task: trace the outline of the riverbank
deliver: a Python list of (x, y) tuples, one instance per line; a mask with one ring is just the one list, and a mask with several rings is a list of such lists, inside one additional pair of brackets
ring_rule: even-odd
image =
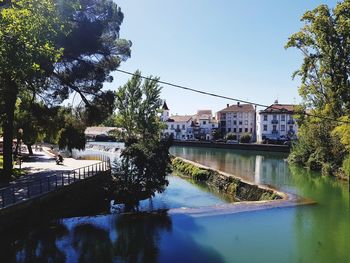
[(242, 143), (232, 144), (216, 142), (198, 141), (177, 141), (179, 140), (173, 142), (173, 146), (192, 147), (214, 148), (225, 149), (248, 150), (255, 151), (279, 152), (285, 153), (289, 153), (290, 151), (290, 147), (286, 145), (278, 145), (266, 144), (246, 143), (248, 144)]

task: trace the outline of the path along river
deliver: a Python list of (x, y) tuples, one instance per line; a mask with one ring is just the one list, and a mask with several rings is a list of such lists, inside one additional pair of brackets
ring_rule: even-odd
[[(276, 188), (315, 200), (317, 204), (313, 205), (279, 208), (232, 214), (193, 217), (185, 214), (158, 214), (143, 216), (121, 215), (101, 215), (61, 219), (56, 222), (49, 222), (31, 230), (24, 236), (14, 241), (0, 240), (0, 246), (6, 255), (19, 262), (28, 262), (32, 259), (39, 263), (38, 256), (48, 263), (50, 258), (55, 262), (209, 262), (239, 262), (244, 263), (285, 262), (350, 263), (350, 227), (349, 194), (347, 183), (324, 177), (301, 168), (290, 166), (285, 162), (286, 156), (282, 154), (214, 149), (172, 147), (172, 154), (236, 175), (257, 183), (271, 185)], [(173, 191), (171, 196), (175, 196), (178, 191)], [(208, 201), (217, 202), (209, 197)]]

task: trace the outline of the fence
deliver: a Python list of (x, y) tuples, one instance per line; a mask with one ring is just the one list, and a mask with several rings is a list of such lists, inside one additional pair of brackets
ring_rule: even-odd
[(83, 167), (68, 171), (57, 172), (57, 173), (40, 178), (36, 178), (30, 179), (25, 182), (16, 182), (9, 186), (4, 188), (0, 188), (0, 204), (2, 208), (27, 200), (55, 190), (74, 183), (81, 180), (91, 177), (101, 172), (110, 171), (111, 169), (110, 159), (108, 157), (101, 155), (89, 155), (87, 156), (82, 156), (81, 159), (100, 160), (100, 162), (98, 163)]

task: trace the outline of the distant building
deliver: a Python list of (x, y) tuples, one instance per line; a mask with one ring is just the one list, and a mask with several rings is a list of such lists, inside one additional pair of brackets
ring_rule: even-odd
[(257, 117), (257, 138), (258, 142), (262, 142), (266, 139), (292, 139), (297, 137), (297, 133), (298, 129), (297, 125), (293, 117), (294, 113), (295, 105), (289, 104), (279, 104), (277, 100), (275, 103), (268, 107), (264, 110), (260, 111)]
[(217, 118), (219, 122), (219, 127), (222, 134), (225, 135), (229, 133), (233, 133), (238, 141), (240, 138), (243, 134), (248, 134), (252, 137), (252, 141), (255, 141), (256, 133), (256, 111), (255, 107), (251, 104), (242, 104), (238, 102), (237, 104), (231, 106), (227, 103), (227, 107), (218, 112), (217, 113)]
[(163, 134), (165, 137), (172, 136), (178, 140), (191, 140), (195, 139), (208, 140), (212, 140), (212, 131), (218, 128), (218, 122), (213, 118), (211, 110), (198, 110), (196, 115), (172, 115), (170, 116), (168, 107), (165, 101), (164, 101), (162, 109), (161, 120), (166, 124), (166, 128), (164, 129)]
[(212, 116), (212, 111), (210, 110), (198, 110), (196, 115), (193, 116), (195, 124), (194, 129), (194, 135), (196, 139), (207, 140), (211, 140), (212, 138), (213, 131), (218, 129), (218, 123), (216, 119)]

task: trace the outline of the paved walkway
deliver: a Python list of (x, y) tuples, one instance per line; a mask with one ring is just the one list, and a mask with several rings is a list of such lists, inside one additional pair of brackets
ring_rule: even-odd
[[(34, 155), (30, 157), (26, 161), (21, 163), (21, 169), (29, 173), (10, 183), (10, 186), (0, 189), (0, 209), (4, 207), (17, 202), (26, 200), (30, 198), (69, 184), (78, 180), (82, 180), (86, 177), (89, 177), (95, 174), (103, 168), (101, 161), (97, 160), (78, 160), (71, 158), (64, 158), (63, 165), (57, 165), (55, 161), (54, 155), (49, 152), (47, 148), (42, 151), (33, 151)], [(19, 168), (19, 164), (14, 167)]]

